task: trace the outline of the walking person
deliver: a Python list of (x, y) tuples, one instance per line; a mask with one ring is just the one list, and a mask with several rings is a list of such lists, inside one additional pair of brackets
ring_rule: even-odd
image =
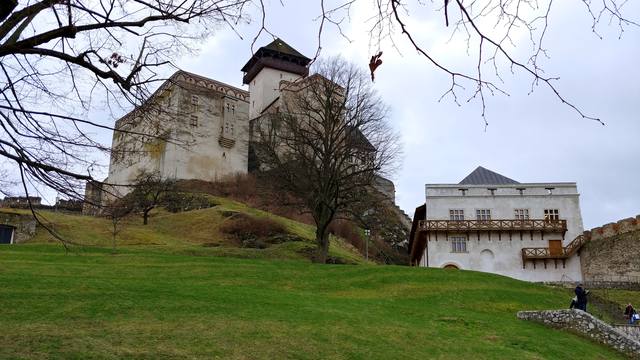
[(628, 303), (627, 307), (625, 309), (624, 315), (626, 319), (627, 319), (629, 324), (633, 324), (635, 322), (636, 318), (636, 311), (633, 307), (631, 303)]
[(582, 283), (579, 283), (576, 287), (574, 291), (577, 299), (577, 304), (576, 308), (586, 312), (587, 310), (587, 296), (589, 292), (588, 290), (585, 290)]

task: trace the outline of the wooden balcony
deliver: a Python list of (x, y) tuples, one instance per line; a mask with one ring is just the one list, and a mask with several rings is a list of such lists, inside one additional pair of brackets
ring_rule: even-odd
[(228, 148), (232, 148), (235, 144), (236, 141), (233, 139), (228, 138), (224, 136), (221, 134), (218, 139), (219, 144), (223, 147)]
[(522, 253), (523, 269), (526, 265), (526, 261), (532, 261), (535, 269), (535, 260), (543, 260), (546, 268), (546, 260), (562, 260), (564, 265), (565, 260), (575, 254), (586, 242), (584, 235), (580, 235), (564, 247), (556, 249), (552, 249), (547, 247), (525, 248), (522, 249)]
[(564, 233), (568, 230), (566, 220), (549, 220), (541, 219), (519, 220), (506, 220), (502, 219), (500, 220), (421, 220), (419, 223), (419, 229), (422, 231), (435, 232), (433, 231), (454, 232), (481, 231), (532, 231)]

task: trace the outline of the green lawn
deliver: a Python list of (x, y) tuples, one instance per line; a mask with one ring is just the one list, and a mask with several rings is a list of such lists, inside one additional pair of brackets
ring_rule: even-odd
[(522, 282), (499, 276), (473, 272), (374, 265), (317, 265), (301, 260), (242, 259), (216, 256), (192, 256), (132, 247), (124, 248), (115, 256), (109, 250), (88, 248), (66, 255), (59, 245), (30, 244), (0, 247), (0, 358), (113, 358), (207, 358), (242, 359), (535, 359), (621, 359), (617, 353), (575, 335), (515, 319), (517, 310), (566, 308), (566, 291)]
[[(117, 247), (129, 249), (139, 248), (143, 250), (179, 254), (228, 256), (250, 258), (277, 259), (309, 259), (315, 248), (315, 227), (272, 214), (228, 199), (210, 196), (211, 200), (219, 205), (211, 208), (178, 213), (170, 213), (161, 209), (153, 211), (148, 225), (142, 225), (142, 216), (131, 216), (121, 221), (121, 230), (117, 236)], [(284, 225), (288, 232), (299, 237), (305, 241), (287, 242), (273, 245), (266, 249), (243, 248), (220, 231), (220, 227), (230, 219), (228, 213), (241, 213), (257, 217), (267, 217)], [(42, 219), (66, 240), (84, 246), (110, 247), (112, 243), (112, 224), (108, 219), (101, 217), (86, 216), (48, 211), (38, 211)], [(354, 247), (339, 238), (332, 237), (329, 255), (334, 258), (347, 263), (364, 263), (362, 256)], [(37, 234), (29, 243), (59, 243), (45, 229), (38, 229)], [(9, 209), (10, 211), (30, 214), (28, 210)]]

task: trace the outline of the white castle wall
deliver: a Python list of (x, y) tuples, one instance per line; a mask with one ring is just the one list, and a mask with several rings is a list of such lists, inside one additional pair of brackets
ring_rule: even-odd
[[(114, 132), (109, 174), (105, 184), (131, 184), (141, 171), (159, 172), (163, 178), (178, 179), (196, 179), (208, 181), (214, 181), (226, 176), (238, 173), (246, 173), (248, 166), (248, 113), (249, 109), (248, 95), (245, 91), (233, 88), (210, 80), (204, 81), (195, 76), (177, 74), (165, 88), (167, 96), (154, 97), (151, 101), (160, 102), (162, 111), (151, 110), (144, 114), (145, 120), (141, 122), (134, 114), (130, 114), (119, 120), (118, 127), (134, 132), (166, 136), (166, 140), (150, 137), (143, 139), (139, 136), (120, 132)], [(115, 191), (121, 194), (128, 192), (128, 187), (117, 187)], [(222, 146), (219, 140), (223, 136), (231, 146)], [(192, 115), (197, 116), (197, 125), (192, 125)], [(197, 105), (193, 104), (192, 96), (197, 96)]]
[(260, 115), (263, 110), (280, 95), (280, 81), (286, 81), (291, 82), (300, 78), (299, 75), (280, 70), (268, 68), (263, 68), (251, 81), (249, 85), (250, 100), (249, 109), (249, 119), (253, 119)]

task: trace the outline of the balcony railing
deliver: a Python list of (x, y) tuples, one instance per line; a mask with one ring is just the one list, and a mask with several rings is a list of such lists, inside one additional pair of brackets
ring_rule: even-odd
[(555, 232), (563, 233), (567, 231), (567, 225), (566, 220), (557, 220), (532, 219), (528, 220), (422, 220), (418, 223), (421, 231), (446, 231), (450, 232), (459, 231), (463, 232), (468, 231), (532, 231)]
[(227, 148), (231, 148), (234, 146), (236, 141), (233, 139), (228, 138), (221, 134), (218, 139), (219, 144), (223, 147)]
[(547, 259), (567, 259), (575, 253), (585, 244), (586, 240), (583, 235), (579, 235), (565, 247), (562, 247), (559, 251), (555, 252), (546, 247), (530, 248), (522, 248), (523, 265), (526, 260)]

